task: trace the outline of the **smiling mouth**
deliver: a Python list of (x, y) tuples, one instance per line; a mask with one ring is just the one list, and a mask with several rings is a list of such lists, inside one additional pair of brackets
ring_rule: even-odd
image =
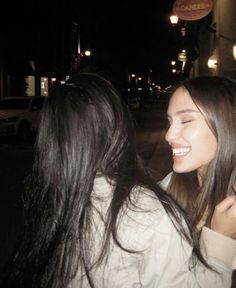
[(173, 156), (183, 156), (187, 155), (190, 151), (191, 149), (188, 147), (181, 147), (179, 148), (172, 148), (172, 152)]

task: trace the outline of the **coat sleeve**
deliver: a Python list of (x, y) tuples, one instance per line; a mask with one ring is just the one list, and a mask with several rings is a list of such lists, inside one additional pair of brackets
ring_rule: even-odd
[(233, 239), (225, 236), (214, 231), (206, 227), (203, 227), (201, 234), (201, 245), (203, 253), (209, 260), (211, 262), (217, 261), (217, 262), (221, 263), (226, 266), (230, 269), (232, 267), (232, 263), (234, 259), (236, 256), (236, 240)]
[[(136, 251), (135, 253), (131, 253), (122, 249), (111, 240), (107, 256), (101, 265), (92, 271), (93, 279), (96, 287), (111, 288), (178, 288), (231, 288), (231, 268), (223, 259), (219, 259), (211, 254), (205, 254), (208, 262), (218, 273), (207, 268), (198, 261), (192, 263), (192, 247), (180, 236), (163, 207), (156, 199), (147, 195), (141, 197), (139, 203), (142, 203), (142, 208), (139, 212), (137, 206), (130, 209), (120, 219), (117, 233), (119, 242), (125, 248), (130, 251)], [(102, 222), (98, 218), (97, 224), (93, 231), (94, 240), (90, 248), (96, 251), (103, 238)], [(70, 287), (90, 287), (85, 278), (79, 272)]]
[(204, 288), (231, 288), (231, 268), (221, 259), (206, 256), (209, 263), (217, 272), (211, 270), (207, 268), (199, 261), (194, 264), (191, 260), (192, 248), (178, 233), (167, 215), (162, 218), (161, 224), (157, 225), (154, 235), (153, 236), (149, 251), (144, 253), (143, 257), (141, 277), (142, 287), (150, 287), (167, 288), (174, 287), (189, 288), (193, 287)]

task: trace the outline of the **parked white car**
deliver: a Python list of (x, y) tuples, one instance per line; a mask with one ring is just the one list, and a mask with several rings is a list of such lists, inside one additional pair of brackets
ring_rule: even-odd
[(30, 133), (37, 131), (38, 125), (39, 125), (40, 111), (43, 105), (45, 97), (41, 96), (42, 97), (16, 97), (2, 98), (0, 101), (0, 135), (18, 135), (22, 139), (27, 139)]

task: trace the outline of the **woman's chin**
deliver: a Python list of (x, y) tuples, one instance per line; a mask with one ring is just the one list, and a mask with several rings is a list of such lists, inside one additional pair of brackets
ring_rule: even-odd
[(173, 171), (177, 173), (185, 173), (193, 171), (187, 167), (185, 167), (181, 166), (181, 167), (178, 165), (173, 165)]

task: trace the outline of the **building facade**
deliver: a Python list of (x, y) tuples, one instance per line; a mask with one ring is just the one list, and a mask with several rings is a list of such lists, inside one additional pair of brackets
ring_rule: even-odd
[(230, 77), (236, 79), (236, 60), (233, 56), (233, 47), (236, 42), (236, 1), (228, 0), (213, 0), (213, 10), (202, 23), (198, 32), (199, 57), (195, 61), (190, 76), (193, 77), (200, 75), (216, 75)]

